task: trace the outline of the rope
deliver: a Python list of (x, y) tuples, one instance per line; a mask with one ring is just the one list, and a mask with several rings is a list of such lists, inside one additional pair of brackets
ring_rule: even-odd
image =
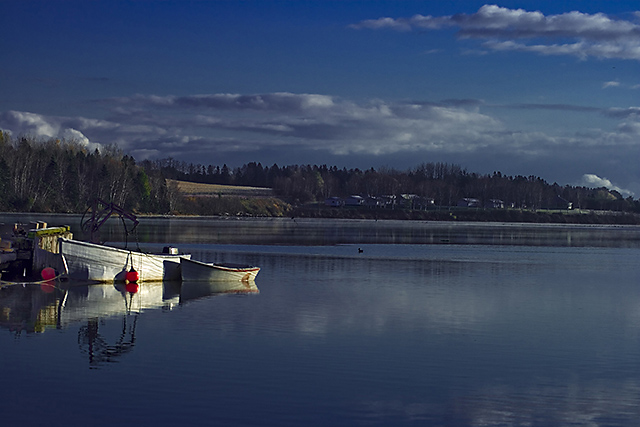
[(137, 249), (141, 252), (140, 245), (139, 247), (139, 242), (137, 230), (137, 224), (134, 225), (131, 230), (129, 230), (125, 221), (125, 218), (121, 215), (120, 214), (120, 218), (122, 222), (125, 234), (125, 249), (128, 249), (129, 237), (130, 234), (133, 234), (135, 238), (136, 242)]
[[(127, 268), (128, 270), (129, 264), (131, 268), (137, 271), (137, 270), (134, 265), (134, 260), (133, 251), (131, 250), (130, 249), (128, 254), (125, 266), (125, 271)], [(136, 252), (137, 254), (147, 256), (148, 254), (141, 252)]]
[(120, 214), (120, 218), (122, 222), (122, 223), (125, 233), (125, 249), (129, 248), (128, 247), (128, 241), (129, 231), (127, 228), (124, 217), (121, 215)]
[(140, 252), (142, 252), (142, 251), (139, 244), (139, 236), (136, 228), (134, 231), (134, 234), (136, 241), (137, 250)]
[(6, 281), (0, 280), (0, 288), (3, 288), (11, 286), (21, 285), (25, 286), (26, 285), (34, 285), (47, 284), (55, 288), (63, 290), (57, 286), (49, 284), (49, 282), (59, 279), (66, 274), (62, 273), (52, 278), (47, 280), (34, 281), (26, 282), (20, 282)]

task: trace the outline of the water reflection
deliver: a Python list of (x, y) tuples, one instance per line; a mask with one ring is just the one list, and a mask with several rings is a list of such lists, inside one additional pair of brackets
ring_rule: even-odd
[(301, 219), (263, 218), (228, 219), (222, 218), (174, 218), (160, 221), (146, 221), (139, 227), (142, 242), (176, 242), (202, 244), (240, 244), (327, 245), (361, 243), (380, 244), (411, 244), (512, 245), (581, 247), (588, 246), (623, 247), (640, 247), (640, 227), (634, 226), (541, 224), (508, 224), (406, 221), (343, 220)]
[[(141, 243), (226, 244), (303, 245), (327, 245), (361, 243), (378, 244), (425, 244), (494, 245), (584, 247), (591, 246), (640, 248), (640, 227), (616, 225), (494, 223), (369, 220), (261, 218), (182, 217), (145, 218), (138, 227), (137, 239)], [(68, 224), (76, 237), (80, 239), (84, 238), (79, 226), (81, 216), (56, 214), (2, 214), (0, 221), (8, 223), (19, 221), (25, 222), (43, 220), (53, 224)], [(121, 223), (114, 219), (109, 219), (100, 231), (109, 242), (125, 242), (125, 237)]]
[(138, 313), (131, 316), (127, 314), (122, 316), (122, 330), (119, 337), (114, 344), (110, 344), (99, 332), (100, 318), (89, 318), (86, 325), (79, 328), (78, 335), (78, 343), (82, 352), (86, 354), (91, 368), (95, 368), (105, 363), (115, 362), (121, 356), (129, 352), (133, 349), (135, 341), (135, 331), (138, 318)]
[[(386, 244), (368, 242), (334, 245), (270, 245), (288, 234), (294, 242), (305, 242), (299, 232), (310, 226), (304, 222), (273, 224), (269, 221), (231, 221), (174, 221), (165, 234), (159, 220), (144, 237), (147, 247), (176, 241), (181, 249), (204, 261), (248, 263), (261, 266), (259, 298), (236, 282), (227, 294), (216, 286), (184, 283), (171, 289), (165, 282), (132, 295), (114, 286), (46, 291), (38, 287), (0, 290), (1, 325), (17, 335), (57, 328), (32, 340), (12, 340), (5, 335), (0, 372), (10, 386), (0, 400), (18, 404), (35, 388), (63, 390), (38, 404), (48, 406), (40, 411), (3, 410), (3, 422), (13, 425), (45, 424), (54, 411), (65, 425), (82, 425), (97, 412), (105, 425), (198, 425), (239, 425), (324, 426), (328, 425), (549, 426), (640, 426), (640, 350), (640, 284), (638, 228), (594, 229), (592, 235), (580, 228), (474, 226), (466, 231), (450, 230), (450, 242)], [(362, 238), (425, 241), (429, 227), (439, 236), (447, 236), (447, 225), (414, 224), (399, 227), (355, 222), (342, 231), (329, 224), (309, 233), (313, 241), (360, 240), (360, 230), (370, 225), (371, 236), (362, 231)], [(196, 243), (229, 239), (237, 232), (239, 240), (254, 244)], [(59, 411), (68, 400), (73, 395), (74, 411)], [(123, 404), (122, 395), (135, 395), (135, 404)], [(87, 361), (102, 369), (87, 370)], [(484, 244), (465, 244), (476, 237)], [(119, 411), (103, 411), (104, 407), (117, 407)], [(109, 362), (122, 361), (115, 370)], [(235, 298), (235, 291), (250, 297)]]
[(227, 282), (221, 281), (212, 282), (194, 281), (183, 281), (181, 285), (180, 298), (180, 303), (184, 303), (188, 301), (217, 295), (230, 294), (240, 294), (259, 293), (259, 289), (254, 282), (232, 281)]
[(1, 286), (0, 291), (0, 327), (7, 329), (17, 335), (24, 333), (44, 332), (48, 328), (59, 328), (59, 317), (60, 303), (62, 295), (59, 289), (48, 287), (44, 288), (39, 285), (13, 285), (11, 286)]
[[(68, 281), (53, 283), (30, 283), (4, 284), (0, 289), (0, 328), (5, 328), (19, 336), (23, 334), (43, 333), (48, 329), (64, 329), (79, 323), (86, 323), (78, 330), (78, 344), (82, 353), (87, 355), (90, 367), (97, 367), (105, 363), (114, 362), (121, 356), (131, 351), (135, 344), (136, 324), (141, 313), (146, 310), (161, 308), (167, 310), (185, 302), (217, 295), (253, 293), (259, 292), (255, 283), (229, 282), (172, 282), (132, 284), (121, 282), (110, 284), (91, 284)], [(115, 339), (108, 339), (101, 330), (106, 318), (121, 318), (121, 328)]]
[(16, 333), (38, 333), (50, 328), (62, 329), (74, 323), (91, 319), (122, 315), (138, 314), (147, 309), (171, 309), (176, 305), (188, 301), (217, 295), (230, 294), (259, 293), (256, 283), (232, 282), (219, 282), (146, 282), (137, 286), (134, 292), (123, 282), (112, 284), (80, 284), (72, 282), (58, 282), (53, 286), (45, 284), (30, 283), (7, 285), (0, 288), (0, 326)]
[(373, 400), (356, 403), (355, 408), (360, 422), (364, 424), (387, 425), (407, 423), (411, 425), (494, 426), (582, 426), (586, 427), (613, 426), (636, 426), (640, 416), (640, 411), (636, 405), (640, 383), (635, 377), (624, 381), (599, 380), (586, 382), (573, 379), (561, 385), (549, 378), (545, 384), (533, 385), (523, 388), (506, 385), (498, 385), (466, 391), (460, 396), (446, 403), (430, 400), (423, 401), (410, 398), (403, 400)]

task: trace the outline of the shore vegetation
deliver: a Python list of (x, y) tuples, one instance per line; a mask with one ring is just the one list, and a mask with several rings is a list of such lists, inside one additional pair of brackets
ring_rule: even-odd
[[(313, 217), (530, 222), (640, 223), (640, 201), (611, 189), (552, 184), (537, 176), (507, 176), (498, 171), (488, 174), (472, 173), (458, 165), (446, 163), (424, 163), (405, 171), (388, 168), (350, 169), (324, 165), (308, 165), (266, 166), (253, 162), (232, 169), (227, 166), (193, 164), (170, 159), (137, 161), (114, 145), (91, 150), (79, 141), (25, 137), (13, 138), (10, 134), (0, 131), (0, 211), (21, 212), (83, 213), (95, 197), (107, 200), (137, 214)], [(355, 196), (361, 200), (353, 206), (346, 201)]]

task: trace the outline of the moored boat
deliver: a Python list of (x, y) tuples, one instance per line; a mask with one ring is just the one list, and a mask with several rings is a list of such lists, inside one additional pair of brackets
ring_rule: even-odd
[(127, 272), (133, 269), (138, 272), (138, 281), (173, 281), (181, 279), (181, 265), (180, 260), (190, 258), (190, 254), (150, 254), (70, 239), (59, 238), (59, 252), (62, 258), (64, 271), (70, 279), (104, 282), (111, 282), (121, 280), (125, 280)]
[(244, 282), (254, 281), (260, 269), (259, 267), (237, 264), (229, 264), (225, 263), (221, 264), (200, 262), (189, 258), (180, 258), (182, 281), (206, 281), (210, 282), (221, 281), (246, 281)]

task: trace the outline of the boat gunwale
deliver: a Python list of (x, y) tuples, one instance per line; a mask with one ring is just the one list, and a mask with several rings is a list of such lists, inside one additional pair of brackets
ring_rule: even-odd
[(233, 264), (226, 264), (208, 263), (192, 259), (182, 258), (181, 260), (192, 262), (192, 263), (212, 268), (216, 268), (221, 270), (235, 272), (248, 272), (259, 271), (261, 267), (247, 265), (245, 266), (239, 264), (234, 267)]
[(77, 244), (85, 246), (90, 247), (111, 251), (111, 250), (120, 252), (127, 255), (131, 253), (150, 256), (159, 257), (165, 257), (171, 259), (179, 258), (183, 259), (190, 254), (188, 254), (148, 253), (137, 250), (119, 248), (102, 244), (98, 244), (79, 240), (63, 238), (61, 237), (58, 241), (67, 242), (73, 244)]

